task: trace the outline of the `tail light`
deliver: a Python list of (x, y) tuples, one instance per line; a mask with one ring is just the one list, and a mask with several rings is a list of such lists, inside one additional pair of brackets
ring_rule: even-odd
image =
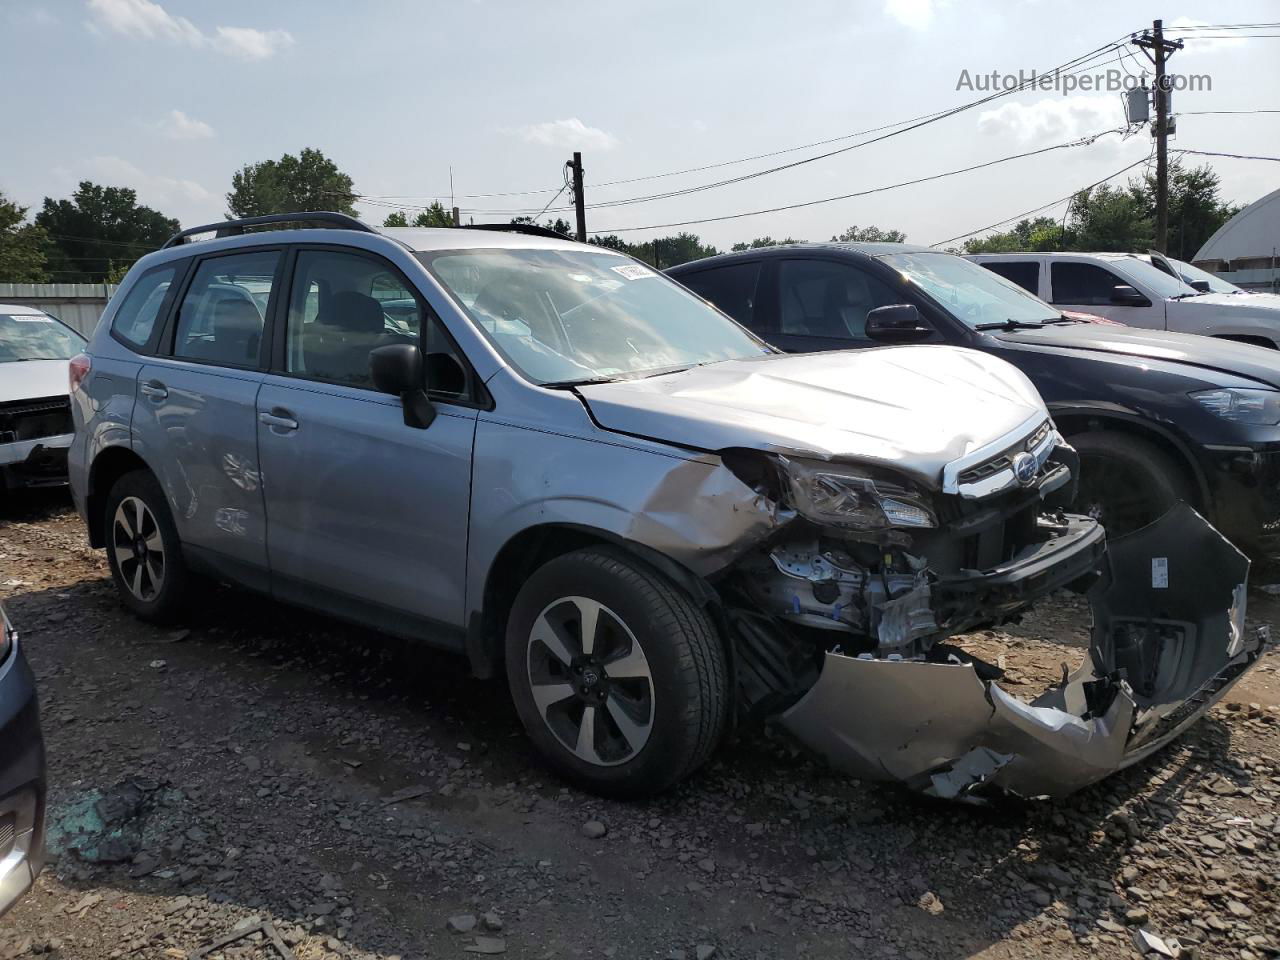
[(69, 392), (74, 393), (78, 391), (84, 379), (91, 370), (91, 359), (88, 355), (81, 353), (73, 357), (69, 362)]

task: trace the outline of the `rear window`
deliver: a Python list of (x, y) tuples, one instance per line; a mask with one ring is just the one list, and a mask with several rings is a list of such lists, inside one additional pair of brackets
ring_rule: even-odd
[(81, 350), (85, 341), (79, 334), (55, 319), (45, 314), (33, 311), (29, 313), (0, 314), (0, 363), (42, 360), (57, 360), (68, 359)]
[(738, 322), (749, 327), (753, 326), (756, 287), (761, 267), (759, 261), (725, 266), (679, 275), (676, 279)]

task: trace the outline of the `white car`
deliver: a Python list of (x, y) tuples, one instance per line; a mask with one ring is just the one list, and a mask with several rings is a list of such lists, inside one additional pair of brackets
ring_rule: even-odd
[(1002, 276), (1058, 308), (1091, 313), (1134, 327), (1208, 335), (1274, 348), (1280, 347), (1280, 296), (1242, 295), (1232, 292), (1205, 292), (1151, 262), (1150, 257), (1124, 253), (1000, 253), (969, 255), (969, 259)]
[(66, 454), (73, 435), (69, 397), (68, 360), (84, 348), (85, 340), (80, 334), (57, 319), (33, 307), (0, 303), (0, 490), (17, 487), (61, 485), (67, 483)]

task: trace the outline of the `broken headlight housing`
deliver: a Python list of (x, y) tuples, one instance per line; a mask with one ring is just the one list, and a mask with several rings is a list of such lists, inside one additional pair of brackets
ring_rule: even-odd
[(1265, 389), (1237, 388), (1219, 388), (1191, 393), (1191, 397), (1207, 410), (1225, 419), (1242, 423), (1262, 425), (1274, 425), (1280, 422), (1280, 391)]
[(879, 479), (850, 466), (806, 461), (779, 457), (790, 505), (800, 514), (815, 523), (864, 530), (877, 530), (895, 528), (932, 528), (937, 526), (936, 516), (925, 498), (906, 487)]

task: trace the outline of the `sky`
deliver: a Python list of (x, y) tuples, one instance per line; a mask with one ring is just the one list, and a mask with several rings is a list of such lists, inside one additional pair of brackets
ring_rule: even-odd
[[(989, 95), (981, 77), (1040, 73), (1128, 36), (1162, 16), (1167, 27), (1280, 21), (1280, 6), (1272, 2), (1158, 3), (963, 2), (956, 0), (773, 0), (612, 2), (486, 0), (349, 2), (230, 0), (0, 0), (6, 84), (0, 85), (0, 192), (37, 210), (44, 197), (67, 197), (81, 180), (136, 188), (140, 201), (190, 225), (222, 218), (233, 172), (248, 163), (318, 147), (354, 179), (361, 215), (379, 223), (393, 205), (426, 205), (436, 196), (478, 223), (565, 205), (564, 161), (582, 151), (588, 205), (682, 191), (810, 158), (880, 135), (848, 135), (968, 104)], [(1125, 125), (1121, 92), (1033, 89), (1013, 93), (907, 132), (777, 172), (676, 197), (587, 209), (588, 230), (638, 240), (688, 229), (721, 248), (762, 235), (822, 241), (854, 224), (901, 229), (911, 242), (936, 243), (1062, 198), (1149, 156), (1152, 139), (1144, 129), (928, 182), (793, 209), (685, 226), (665, 226), (868, 191), (1087, 137)], [(1170, 59), (1171, 72), (1199, 76), (1202, 89), (1173, 92), (1179, 122), (1170, 147), (1280, 157), (1280, 114), (1189, 115), (1198, 111), (1280, 109), (1280, 38), (1247, 37), (1259, 27), (1228, 39), (1191, 39)], [(1187, 157), (1214, 165), (1228, 200), (1245, 204), (1280, 186), (1280, 162)], [(1103, 80), (1107, 70), (1139, 71), (1144, 62), (1112, 52), (1082, 72)]]

